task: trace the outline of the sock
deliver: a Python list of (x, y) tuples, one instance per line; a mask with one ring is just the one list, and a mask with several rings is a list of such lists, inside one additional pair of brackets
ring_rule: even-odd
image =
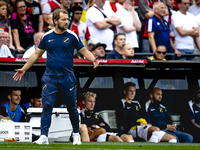
[(172, 139), (168, 142), (171, 143), (177, 143), (177, 139)]
[(136, 142), (134, 140), (130, 140), (129, 142)]

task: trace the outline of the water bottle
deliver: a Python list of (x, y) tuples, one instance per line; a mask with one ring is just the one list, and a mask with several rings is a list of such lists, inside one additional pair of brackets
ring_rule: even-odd
[(4, 140), (4, 142), (15, 142), (20, 140), (17, 138), (5, 137)]

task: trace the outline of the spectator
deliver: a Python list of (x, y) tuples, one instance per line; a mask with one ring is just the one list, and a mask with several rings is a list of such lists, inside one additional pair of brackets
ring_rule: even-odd
[(72, 0), (72, 7), (75, 6), (79, 6), (83, 9), (82, 14), (80, 21), (85, 22), (86, 10), (86, 5), (85, 0)]
[(125, 59), (132, 59), (134, 56), (134, 49), (132, 45), (130, 44), (125, 44), (122, 49), (122, 58)]
[[(198, 39), (199, 33), (199, 32), (196, 21), (194, 15), (188, 12), (189, 7), (190, 5), (190, 1), (188, 0), (178, 0), (177, 2), (180, 9), (178, 12), (173, 14), (172, 17), (172, 25), (174, 29), (175, 37), (175, 46), (181, 53), (182, 54), (193, 54), (194, 52), (194, 40), (196, 44), (199, 50), (200, 50), (200, 44)], [(194, 60), (194, 57), (188, 57), (190, 58), (184, 57), (179, 57), (178, 59), (190, 60)]]
[(43, 30), (44, 23), (42, 14), (41, 7), (39, 3), (33, 0), (25, 0), (25, 3), (27, 7), (26, 12), (29, 16), (30, 14), (31, 21), (32, 19), (33, 26), (35, 33), (38, 32), (42, 32)]
[(140, 31), (141, 29), (141, 23), (139, 19), (138, 15), (134, 8), (134, 0), (125, 0), (123, 4), (123, 9), (120, 9), (116, 12), (123, 14), (121, 18), (120, 18), (122, 23), (117, 28), (117, 32), (120, 33), (125, 33), (126, 39), (126, 43), (132, 44), (131, 45), (135, 48), (133, 49), (138, 49), (139, 47), (138, 42), (137, 35), (136, 31)]
[(45, 32), (45, 33), (54, 28), (53, 19), (53, 12), (52, 12), (47, 15), (47, 19), (48, 27), (42, 31), (44, 32)]
[(106, 45), (102, 43), (98, 42), (100, 43), (98, 43), (93, 46), (92, 53), (94, 56), (95, 57), (97, 57), (101, 59), (105, 58), (105, 51)]
[[(113, 48), (112, 44), (114, 35), (115, 27), (116, 26), (120, 24), (121, 24), (121, 22), (119, 18), (114, 17), (115, 15), (115, 14), (112, 10), (108, 9), (108, 10), (103, 8), (104, 4), (105, 4), (105, 0), (96, 0), (95, 5), (88, 9), (86, 16), (86, 22), (88, 26), (91, 36), (91, 38), (96, 38), (101, 42), (106, 44), (107, 46), (106, 50), (110, 51), (114, 49)], [(112, 27), (114, 28), (111, 28)]]
[(91, 7), (94, 5), (95, 1), (96, 0), (89, 0), (86, 7), (86, 11)]
[[(10, 36), (8, 32), (4, 32), (4, 37), (5, 39), (4, 40), (6, 41), (4, 43), (8, 48), (10, 44)], [(9, 48), (11, 52), (11, 54), (15, 57), (16, 57), (16, 53), (17, 53), (17, 51), (14, 46), (12, 46), (13, 48)], [(13, 49), (14, 48), (14, 49)]]
[(0, 29), (0, 57), (5, 57), (5, 58), (9, 57), (13, 58), (13, 55), (12, 55), (10, 50), (9, 49), (5, 44), (4, 46), (5, 40), (5, 36), (4, 38), (5, 34), (4, 36), (4, 30), (2, 29)]
[(86, 24), (87, 23), (85, 23), (81, 21), (80, 21), (82, 14), (83, 9), (79, 6), (73, 6), (72, 9), (74, 13), (73, 18), (71, 30), (75, 32), (79, 37), (80, 38), (82, 43), (85, 43), (85, 39), (88, 40), (90, 39), (90, 33)]
[(115, 49), (107, 54), (106, 59), (122, 59), (122, 49), (126, 41), (126, 37), (124, 33), (117, 33), (119, 34), (115, 35), (114, 39)]
[(17, 89), (12, 89), (14, 90), (11, 90), (8, 96), (9, 101), (5, 103), (1, 106), (0, 107), (0, 119), (11, 120), (15, 122), (25, 122), (25, 113), (24, 111), (19, 104), (21, 100), (21, 91)]
[(17, 0), (14, 6), (14, 12), (12, 13), (11, 20), (11, 25), (13, 36), (13, 40), (14, 38), (15, 45), (18, 50), (18, 51), (22, 52), (26, 49), (33, 44), (33, 38), (34, 30), (32, 24), (32, 22), (30, 16), (26, 14), (26, 6), (24, 1), (22, 0)]
[(171, 18), (173, 13), (175, 13), (174, 9), (173, 11), (174, 2), (176, 1), (172, 0), (165, 0), (166, 5), (168, 9), (169, 15), (164, 17), (164, 18), (168, 23), (170, 30), (170, 36), (173, 42), (174, 42), (174, 33), (171, 23)]
[(178, 57), (181, 55), (180, 53), (175, 47), (170, 37), (170, 31), (169, 26), (166, 20), (163, 19), (163, 18), (165, 15), (165, 9), (166, 11), (165, 5), (161, 2), (156, 2), (158, 3), (154, 3), (153, 10), (154, 8), (154, 16), (148, 20), (147, 29), (148, 33), (148, 37), (150, 45), (150, 48), (153, 53), (155, 53), (156, 49), (159, 45), (164, 45), (166, 48), (168, 53), (170, 53), (172, 52), (171, 48), (173, 48), (175, 53), (176, 53)]
[[(153, 8), (153, 4), (156, 2), (163, 2), (165, 5), (165, 0), (139, 0), (138, 7), (138, 12), (142, 26), (141, 31), (139, 33), (139, 46), (140, 52), (150, 52), (150, 50), (148, 46), (149, 44), (148, 38), (148, 34), (146, 30), (146, 25), (145, 25), (147, 20), (152, 17), (154, 16)], [(168, 11), (166, 9), (165, 15), (168, 15)]]
[(130, 82), (126, 82), (128, 83), (125, 83), (123, 92), (124, 94), (124, 99), (121, 100), (120, 108), (117, 111), (117, 117), (118, 127), (123, 126), (124, 130), (124, 132), (132, 135), (135, 139), (137, 136), (149, 142), (153, 142), (157, 143), (161, 141), (164, 142), (176, 143), (177, 141), (175, 137), (162, 131), (157, 127), (151, 125), (147, 123), (143, 116), (142, 112), (141, 107), (138, 101), (133, 100), (136, 94), (136, 88), (135, 83)]
[(10, 39), (10, 41), (8, 45), (9, 48), (14, 49), (16, 48), (12, 45), (12, 39), (11, 28), (9, 19), (7, 19), (7, 3), (3, 1), (0, 1), (0, 28), (4, 29), (4, 31), (9, 33), (11, 41)]
[[(196, 16), (195, 16), (197, 23), (199, 31), (200, 31), (200, 14)], [(194, 53), (196, 54), (200, 54), (200, 52), (196, 45), (195, 46)], [(194, 58), (196, 61), (200, 61), (200, 57), (196, 57)], [(200, 40), (200, 33), (199, 35), (199, 39), (197, 40)]]
[(88, 42), (87, 45), (87, 49), (91, 52), (92, 52), (93, 46), (99, 42), (99, 40), (95, 38), (91, 38)]
[(195, 94), (194, 97), (194, 99), (189, 101), (188, 104), (188, 109), (186, 109), (186, 116), (184, 117), (185, 125), (184, 127), (186, 131), (187, 131), (191, 134), (192, 134), (194, 138), (193, 142), (198, 142), (199, 144), (200, 140), (199, 136), (200, 132), (200, 89), (198, 89)]
[(153, 56), (147, 58), (150, 60), (167, 60), (165, 59), (166, 53), (166, 47), (162, 45), (158, 46)]
[(73, 17), (73, 11), (70, 6), (71, 4), (71, 0), (60, 0), (61, 5), (60, 8), (68, 11), (69, 17), (68, 25), (68, 29), (72, 29), (71, 28)]
[(189, 8), (188, 12), (192, 13), (194, 16), (198, 16), (196, 15), (200, 14), (200, 0), (195, 0), (195, 4), (191, 5)]
[(145, 108), (147, 117), (147, 121), (153, 125), (159, 127), (161, 130), (174, 136), (177, 137), (177, 141), (190, 143), (194, 140), (193, 139), (192, 135), (189, 134), (184, 132), (178, 131), (176, 125), (172, 124), (171, 123), (168, 117), (167, 111), (166, 107), (161, 104), (162, 98), (162, 90), (158, 88), (155, 88), (151, 91), (150, 96), (151, 99), (145, 103)]
[[(95, 112), (94, 111), (95, 104), (96, 100), (96, 94), (88, 91), (89, 92), (87, 92), (83, 94), (84, 98), (85, 99), (81, 102), (84, 104), (84, 108), (81, 111), (81, 123), (86, 125), (88, 129), (88, 132), (92, 132), (94, 130), (97, 130), (98, 128), (102, 128), (106, 130), (106, 133), (98, 135), (97, 140), (97, 142), (114, 141), (123, 142), (134, 142), (134, 141), (131, 135), (124, 134), (120, 134), (111, 132), (111, 128), (110, 127), (103, 119), (100, 114), (99, 114)], [(94, 139), (92, 133), (90, 136), (90, 139)], [(91, 131), (89, 130), (93, 130)]]
[[(42, 37), (44, 34), (43, 32), (37, 32), (39, 33), (35, 33), (33, 39), (34, 37), (34, 45), (32, 46), (28, 49), (26, 51), (23, 56), (23, 58), (29, 58), (35, 51), (38, 47)], [(42, 58), (47, 58), (47, 54), (46, 51), (45, 51), (42, 56)]]
[(42, 12), (43, 18), (44, 24), (45, 22), (44, 26), (47, 26), (47, 15), (51, 12), (58, 8), (60, 8), (61, 4), (60, 6), (59, 0), (50, 0), (45, 3), (40, 4), (44, 6), (42, 6)]

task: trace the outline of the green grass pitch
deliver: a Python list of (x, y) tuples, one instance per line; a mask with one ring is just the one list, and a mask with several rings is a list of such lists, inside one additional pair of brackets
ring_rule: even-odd
[(130, 143), (122, 142), (124, 143), (116, 142), (104, 142), (100, 143), (94, 142), (87, 143), (89, 142), (83, 142), (82, 145), (72, 145), (72, 143), (51, 143), (48, 145), (38, 145), (30, 143), (10, 142), (0, 142), (0, 150), (123, 150), (127, 149), (138, 150), (172, 150), (170, 149), (179, 150), (200, 150), (200, 143), (178, 143), (174, 144), (166, 143), (157, 143), (140, 142)]

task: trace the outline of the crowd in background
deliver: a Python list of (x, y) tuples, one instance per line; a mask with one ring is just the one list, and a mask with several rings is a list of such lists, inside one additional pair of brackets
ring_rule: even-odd
[[(6, 0), (0, 2), (0, 57), (18, 57), (29, 58), (38, 46), (43, 34), (54, 28), (52, 12), (56, 9), (64, 9), (68, 11), (68, 29), (71, 30), (77, 34), (82, 42), (94, 55), (100, 58), (113, 59), (127, 59), (134, 58), (134, 53), (152, 53), (151, 59), (157, 60), (156, 55), (160, 55), (161, 60), (165, 59), (166, 54), (170, 53), (174, 53), (177, 59), (194, 60), (194, 57), (183, 57), (183, 54), (198, 54), (200, 49), (199, 31), (200, 25), (200, 0), (117, 0), (43, 0), (39, 1), (35, 0)], [(75, 48), (74, 53), (74, 58), (84, 58)], [(164, 46), (164, 52), (158, 51), (158, 46)], [(47, 58), (46, 52), (41, 58)]]

